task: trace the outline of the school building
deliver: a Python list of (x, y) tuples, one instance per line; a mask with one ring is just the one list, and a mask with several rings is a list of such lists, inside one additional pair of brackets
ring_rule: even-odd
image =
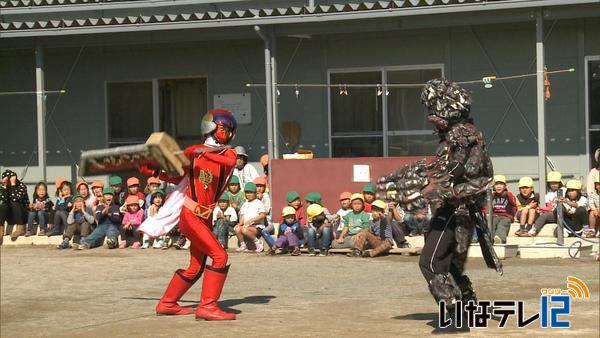
[[(592, 163), (590, 153), (600, 145), (600, 0), (485, 0), (314, 1), (104, 0), (0, 0), (0, 167), (27, 168), (26, 182), (36, 181), (44, 174), (38, 165), (46, 160), (48, 181), (65, 172), (75, 177), (80, 151), (143, 142), (152, 131), (167, 131), (183, 146), (199, 140), (201, 115), (214, 107), (228, 107), (236, 112), (240, 126), (233, 144), (245, 146), (253, 162), (269, 151), (278, 158), (299, 148), (311, 150), (316, 158), (421, 156), (432, 154), (437, 142), (419, 100), (420, 88), (393, 85), (419, 83), (441, 75), (464, 84), (473, 96), (472, 116), (486, 138), (496, 171), (514, 179), (526, 174), (538, 178), (539, 117), (544, 124), (542, 132), (547, 158), (564, 176), (585, 177)], [(547, 67), (549, 87), (540, 88), (536, 76), (540, 65)], [(479, 80), (488, 76), (509, 77), (486, 85)], [(538, 99), (541, 90), (550, 97), (540, 111)]]

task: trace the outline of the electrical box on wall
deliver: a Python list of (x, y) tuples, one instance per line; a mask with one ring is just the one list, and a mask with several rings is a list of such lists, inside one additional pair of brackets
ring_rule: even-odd
[(247, 124), (251, 124), (252, 120), (251, 107), (251, 93), (233, 93), (231, 94), (214, 94), (213, 107), (216, 109), (225, 109), (231, 111), (234, 115), (239, 125)]

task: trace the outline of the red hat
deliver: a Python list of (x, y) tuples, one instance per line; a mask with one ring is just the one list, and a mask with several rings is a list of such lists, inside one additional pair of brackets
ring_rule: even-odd
[(76, 190), (79, 190), (79, 188), (82, 184), (83, 185), (89, 186), (87, 182), (83, 181), (80, 181), (76, 183)]
[(63, 183), (67, 181), (67, 179), (63, 177), (60, 177), (56, 179), (55, 182), (56, 187), (60, 187)]
[[(147, 179), (147, 185), (154, 184), (161, 184), (161, 180), (159, 178), (152, 176)], [(128, 181), (128, 186), (129, 184), (129, 179)]]
[(96, 181), (93, 181), (91, 188), (95, 188), (99, 187), (100, 188), (104, 188), (104, 184), (103, 182), (99, 180), (94, 180)]
[(350, 192), (342, 192), (339, 197), (340, 202), (341, 201), (346, 199), (350, 199), (352, 197), (352, 193)]
[(139, 205), (139, 197), (136, 195), (129, 195), (126, 200), (126, 205)]
[(256, 185), (262, 185), (266, 186), (267, 184), (267, 180), (266, 176), (259, 176), (253, 180), (253, 183)]
[(139, 179), (136, 177), (131, 177), (127, 179), (127, 187), (128, 187), (135, 185), (139, 185), (140, 183)]

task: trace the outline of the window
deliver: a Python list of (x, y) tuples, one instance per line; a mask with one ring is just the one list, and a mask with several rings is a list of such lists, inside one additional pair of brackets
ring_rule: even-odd
[(160, 112), (159, 111), (160, 128), (174, 137), (182, 147), (197, 143), (202, 136), (201, 129), (201, 121), (203, 116), (207, 110), (207, 78), (185, 78), (183, 79), (163, 79), (159, 80)]
[[(386, 84), (403, 83), (421, 84), (433, 78), (441, 77), (443, 73), (441, 65), (424, 65), (426, 66), (395, 67), (353, 71), (337, 70), (330, 73), (329, 82), (332, 86), (329, 91), (331, 122), (331, 157), (392, 156), (417, 156), (434, 154), (440, 138), (433, 134), (433, 127), (427, 121), (427, 113), (420, 101), (421, 86), (413, 88), (399, 88), (389, 87), (385, 94)], [(378, 95), (378, 89), (374, 87), (350, 87), (344, 88), (343, 84), (381, 84), (382, 93)], [(340, 94), (340, 91), (347, 91), (348, 95)]]
[(590, 162), (592, 166), (596, 163), (593, 159), (595, 150), (600, 146), (600, 56), (595, 57), (589, 57), (587, 61), (587, 97), (588, 127), (588, 135)]
[(108, 140), (109, 146), (115, 146), (139, 143), (144, 142), (153, 129), (152, 81), (145, 81), (143, 82), (123, 82), (107, 83), (106, 87), (107, 95), (108, 131)]
[[(438, 137), (432, 133), (432, 126), (427, 120), (427, 114), (426, 110), (420, 101), (421, 88), (395, 88), (391, 87), (387, 96), (388, 138), (388, 156), (409, 156), (430, 155), (434, 153), (439, 141)], [(412, 83), (419, 84), (424, 83), (431, 79), (441, 77), (441, 69), (421, 69), (395, 70), (387, 72), (387, 83)]]

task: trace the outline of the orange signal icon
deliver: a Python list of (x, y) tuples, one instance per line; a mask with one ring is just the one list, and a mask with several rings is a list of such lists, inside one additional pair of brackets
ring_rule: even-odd
[(565, 290), (572, 298), (577, 299), (590, 299), (590, 293), (589, 289), (585, 283), (581, 279), (571, 276), (567, 276), (567, 290)]

